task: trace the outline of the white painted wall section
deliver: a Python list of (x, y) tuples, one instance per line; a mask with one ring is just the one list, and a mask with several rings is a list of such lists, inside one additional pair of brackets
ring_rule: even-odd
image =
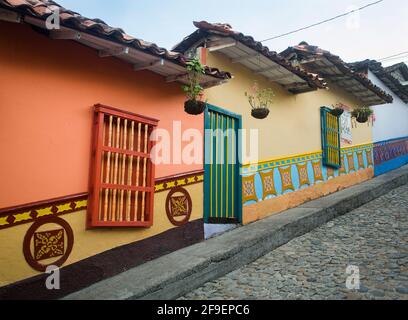
[(373, 129), (373, 140), (376, 142), (408, 136), (408, 104), (405, 103), (393, 92), (373, 73), (370, 70), (367, 77), (376, 85), (391, 95), (394, 99), (393, 104), (388, 104), (376, 106), (373, 107), (376, 118)]

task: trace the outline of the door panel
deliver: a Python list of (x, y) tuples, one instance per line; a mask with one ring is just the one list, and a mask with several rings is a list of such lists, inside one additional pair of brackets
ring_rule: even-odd
[(235, 223), (241, 221), (242, 204), (241, 203), (241, 191), (240, 166), (238, 156), (238, 135), (241, 124), (241, 117), (221, 109), (213, 106), (209, 106), (205, 114), (205, 127), (206, 131), (205, 140), (205, 152), (206, 156), (205, 173), (205, 193), (204, 197), (205, 219), (206, 223)]

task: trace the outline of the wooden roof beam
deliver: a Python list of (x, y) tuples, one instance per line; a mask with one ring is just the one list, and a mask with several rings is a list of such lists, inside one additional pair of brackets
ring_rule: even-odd
[(324, 60), (324, 58), (320, 57), (315, 57), (311, 58), (305, 59), (299, 61), (298, 59), (298, 63), (302, 65), (304, 64), (308, 64), (313, 63)]
[(81, 33), (77, 31), (73, 30), (68, 30), (56, 29), (50, 31), (49, 34), (52, 39), (63, 40), (80, 40), (81, 38)]
[(238, 42), (236, 40), (229, 38), (224, 38), (226, 39), (210, 40), (210, 41), (206, 43), (206, 48), (210, 51), (208, 52), (213, 52), (228, 48), (236, 46)]
[(165, 60), (163, 59), (159, 59), (157, 60), (145, 63), (138, 64), (134, 65), (134, 69), (135, 71), (139, 71), (149, 69), (153, 67), (160, 66), (164, 66), (165, 64)]
[(267, 77), (269, 81), (276, 82), (277, 82), (287, 79), (294, 78), (294, 75), (292, 74), (288, 74), (290, 75), (284, 75), (276, 77)]
[[(367, 88), (366, 90), (356, 90), (352, 88), (354, 87), (343, 87), (343, 89), (349, 92), (357, 95), (357, 94), (367, 92)], [(368, 94), (366, 93), (365, 96), (370, 96), (375, 94), (370, 92)]]
[(216, 86), (221, 85), (228, 82), (229, 81), (223, 80), (213, 80), (215, 81), (210, 81), (203, 84), (202, 85), (202, 86), (204, 89)]
[(288, 90), (298, 90), (302, 88), (308, 87), (308, 84), (305, 82), (296, 82), (298, 83), (294, 83), (286, 85), (282, 85), (282, 87)]
[[(319, 73), (323, 75), (322, 76), (334, 77), (335, 76), (345, 76), (343, 72), (342, 72), (335, 66), (329, 66), (325, 67), (312, 68), (315, 70), (315, 73)], [(329, 74), (326, 72), (332, 72), (335, 74)]]
[(285, 69), (279, 65), (275, 65), (275, 66), (262, 69), (260, 69), (253, 72), (256, 74), (261, 74), (266, 72), (277, 71), (275, 70)]
[(181, 73), (179, 74), (173, 75), (166, 77), (166, 82), (171, 83), (169, 82), (174, 82), (182, 80), (185, 80), (188, 75), (188, 73)]
[(241, 57), (231, 59), (231, 63), (236, 64), (234, 63), (239, 63), (243, 61), (248, 60), (252, 58), (256, 58), (260, 56), (259, 52), (254, 54), (248, 54), (244, 56), (239, 56)]
[(103, 50), (99, 51), (99, 56), (103, 58), (103, 57), (107, 57), (116, 56), (125, 55), (129, 54), (129, 47), (122, 47), (120, 48), (116, 48)]
[(8, 22), (19, 23), (21, 22), (21, 15), (15, 12), (0, 8), (0, 21), (4, 21)]

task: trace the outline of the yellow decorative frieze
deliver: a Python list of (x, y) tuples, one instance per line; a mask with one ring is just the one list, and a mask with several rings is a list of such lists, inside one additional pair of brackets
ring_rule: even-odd
[[(51, 216), (58, 216), (76, 212), (87, 209), (88, 199), (87, 201), (88, 196), (85, 192), (84, 194), (52, 200), (34, 205), (28, 205), (23, 208), (20, 207), (15, 209), (11, 209), (0, 214), (0, 229), (8, 228), (25, 223), (29, 223), (41, 218)], [(159, 192), (166, 191), (178, 186), (185, 186), (202, 182), (204, 180), (204, 176), (202, 172), (194, 174), (187, 174), (183, 177), (179, 176), (173, 178), (169, 178), (164, 181), (157, 181), (155, 185), (155, 192)]]
[(192, 185), (193, 184), (199, 183), (204, 181), (204, 176), (203, 172), (199, 172), (195, 173), (189, 173), (184, 176), (168, 177), (170, 178), (159, 179), (156, 181), (155, 188), (155, 192), (162, 192), (170, 190), (176, 187)]
[(4, 217), (0, 217), (0, 226), (4, 226), (9, 225), (9, 224), (8, 220), (7, 222), (8, 216)]
[(31, 211), (27, 211), (29, 212), (19, 213), (21, 214), (15, 214), (14, 217), (14, 223), (18, 223), (18, 222), (30, 220), (32, 219), (31, 215)]
[[(254, 164), (246, 164), (242, 166), (242, 174), (248, 174), (268, 170), (275, 168), (284, 167), (291, 165), (301, 164), (311, 160), (313, 162), (322, 159), (322, 151), (318, 151), (309, 153), (302, 154), (298, 154), (290, 156), (278, 157), (268, 160), (264, 160)], [(368, 143), (342, 148), (341, 152), (342, 155), (346, 155), (349, 153), (359, 152), (364, 151), (368, 152), (373, 149), (373, 143)]]
[(78, 209), (86, 208), (87, 206), (87, 200), (83, 200), (75, 202), (75, 208)]
[(57, 213), (61, 213), (72, 210), (71, 205), (71, 203), (64, 203), (66, 204), (58, 205), (57, 207), (57, 211), (58, 209)]
[(184, 179), (178, 179), (177, 182), (177, 186), (181, 186), (186, 185), (186, 180)]
[(47, 208), (35, 210), (37, 211), (37, 218), (45, 216), (51, 215), (54, 213), (51, 211), (52, 207), (47, 207)]

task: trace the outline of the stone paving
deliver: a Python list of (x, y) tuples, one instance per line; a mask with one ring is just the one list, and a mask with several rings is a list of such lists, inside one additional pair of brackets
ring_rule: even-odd
[[(210, 282), (181, 298), (182, 299), (218, 300), (227, 299), (331, 299), (348, 299), (352, 300), (363, 299), (389, 299), (408, 300), (408, 185), (405, 185), (305, 235), (295, 239), (252, 263), (214, 281)], [(358, 266), (360, 275), (360, 289), (351, 290), (346, 288), (346, 281), (350, 274), (345, 273), (349, 265)]]

